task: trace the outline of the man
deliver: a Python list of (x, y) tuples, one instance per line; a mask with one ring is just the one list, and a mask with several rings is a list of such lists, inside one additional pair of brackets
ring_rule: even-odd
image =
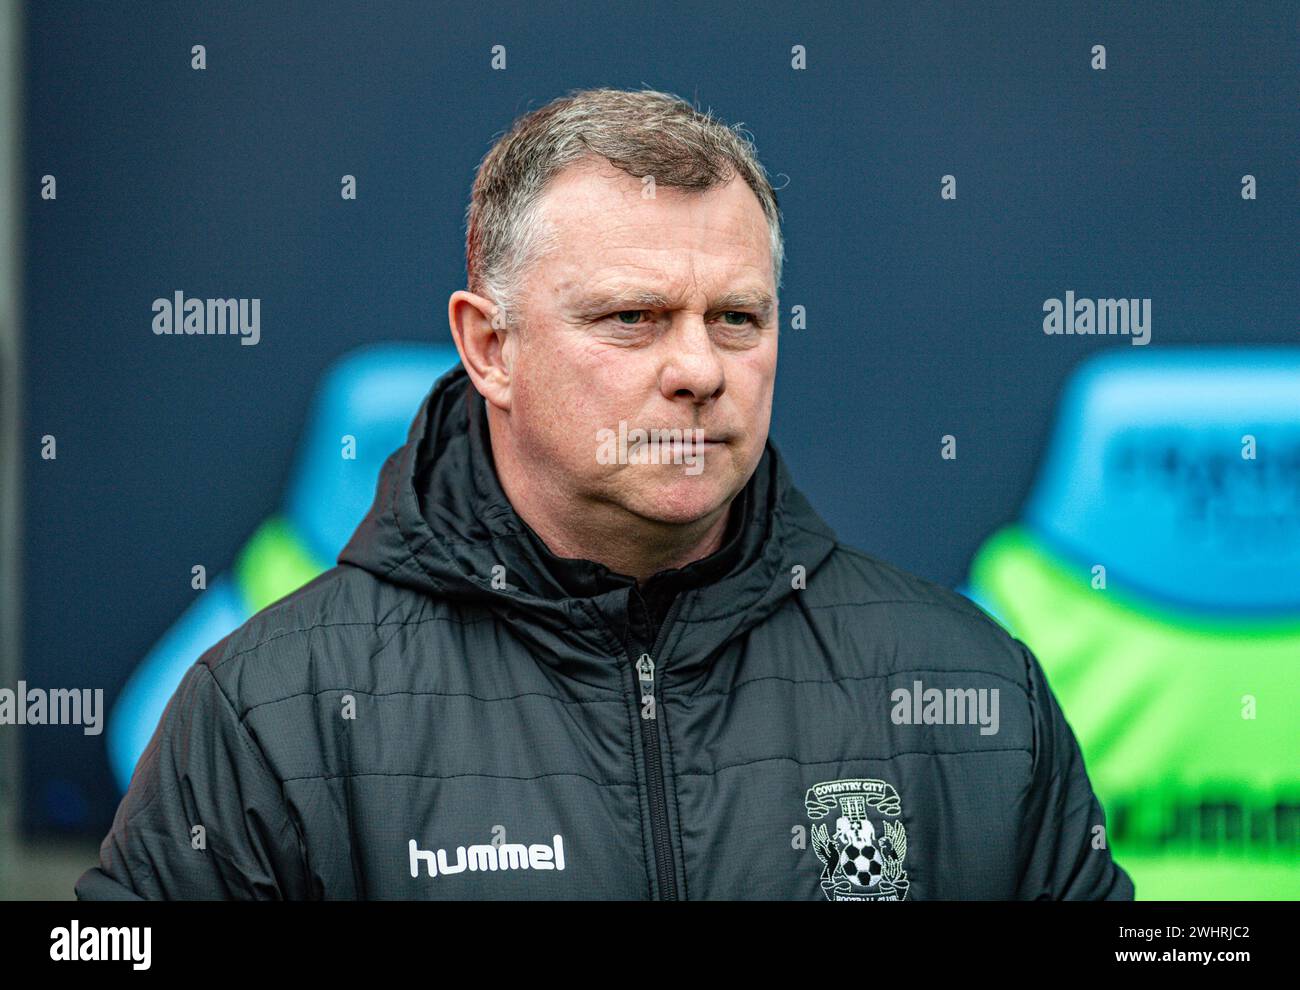
[(782, 246), (777, 200), (747, 140), (665, 93), (598, 90), (572, 94), (521, 118), (481, 162), (468, 212), (468, 289), (450, 296), (449, 321), (463, 365), (434, 384), (403, 447), (386, 461), (373, 507), (332, 570), (265, 610), (198, 659), (173, 698), (137, 770), (95, 867), (77, 885), (82, 898), (755, 898), (861, 900), (960, 898), (1131, 898), (1133, 886), (1106, 850), (1104, 822), (1072, 734), (1031, 653), (963, 598), (840, 544), (795, 487), (767, 436), (776, 367)]

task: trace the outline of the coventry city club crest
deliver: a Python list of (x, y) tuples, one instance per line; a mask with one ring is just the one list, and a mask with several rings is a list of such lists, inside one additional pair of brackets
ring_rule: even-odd
[(907, 849), (905, 829), (900, 819), (901, 805), (898, 793), (892, 785), (877, 779), (848, 779), (817, 784), (807, 791), (806, 808), (809, 820), (825, 819), (831, 811), (839, 811), (833, 833), (826, 823), (812, 825), (811, 836), (812, 847), (824, 867), (820, 883), (827, 898), (834, 901), (900, 901), (906, 899), (909, 883), (903, 864)]

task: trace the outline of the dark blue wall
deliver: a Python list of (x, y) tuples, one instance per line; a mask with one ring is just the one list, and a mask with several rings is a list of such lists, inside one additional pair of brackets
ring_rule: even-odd
[[(561, 3), (132, 5), (39, 3), (28, 12), (26, 149), (25, 670), (34, 685), (119, 687), (131, 667), (192, 598), (188, 568), (201, 560), (216, 574), (277, 502), (313, 383), (334, 358), (366, 340), (446, 340), (445, 297), (463, 283), (463, 214), (476, 163), (513, 117), (576, 87), (645, 85), (676, 92), (748, 127), (780, 189), (789, 252), (782, 306), (806, 305), (810, 329), (784, 332), (773, 433), (816, 506), (846, 540), (928, 578), (955, 585), (979, 540), (1016, 512), (1037, 464), (1061, 382), (1084, 355), (1128, 340), (1044, 336), (1042, 301), (1065, 294), (1153, 298), (1152, 345), (1296, 341), (1300, 266), (1296, 153), (1299, 52), (1295, 4), (631, 4)], [(72, 727), (26, 734), (26, 823), (103, 832), (117, 800), (101, 744)], [(151, 300), (180, 288), (190, 295), (261, 297), (262, 341), (252, 348), (226, 337), (159, 337), (150, 332)], [(57, 202), (38, 199), (39, 176), (58, 176)], [(959, 437), (958, 461), (939, 460), (939, 437)], [(340, 200), (339, 176), (358, 176), (359, 200)], [(39, 459), (39, 436), (58, 436), (58, 461)], [(1259, 201), (1242, 202), (1241, 174), (1259, 177)], [(939, 199), (942, 174), (957, 175), (958, 200)], [(1092, 44), (1108, 46), (1108, 69), (1089, 69)], [(492, 45), (507, 45), (507, 71), (489, 69)], [(208, 69), (190, 70), (193, 43), (207, 45)], [(790, 69), (791, 45), (807, 46), (807, 71)]]

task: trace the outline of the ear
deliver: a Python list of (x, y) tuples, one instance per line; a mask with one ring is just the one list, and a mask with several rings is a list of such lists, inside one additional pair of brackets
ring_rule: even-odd
[(450, 329), (462, 362), (474, 386), (488, 403), (505, 411), (510, 409), (511, 364), (512, 348), (506, 348), (508, 332), (501, 321), (499, 307), (490, 300), (465, 290), (458, 290), (449, 297), (448, 312)]

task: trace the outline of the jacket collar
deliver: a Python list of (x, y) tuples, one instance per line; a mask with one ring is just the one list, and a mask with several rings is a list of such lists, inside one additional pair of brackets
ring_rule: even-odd
[[(564, 596), (589, 597), (608, 591), (626, 590), (635, 584), (635, 578), (615, 572), (599, 562), (556, 556), (511, 506), (509, 512), (515, 516), (511, 530), (519, 533), (528, 550), (521, 556), (530, 568), (528, 585), (541, 586), (552, 582)], [(721, 577), (740, 562), (744, 553), (744, 537), (750, 500), (748, 484), (734, 500), (721, 547), (712, 554), (682, 567), (659, 572), (646, 581), (646, 587), (663, 586), (678, 590), (703, 585)], [(487, 501), (494, 505), (509, 504), (496, 473), (485, 401), (472, 387), (466, 394), (471, 458), (475, 467), (476, 481)]]
[[(626, 663), (623, 641), (633, 580), (596, 562), (556, 557), (516, 513), (499, 485), (492, 459), (483, 402), (459, 364), (435, 383), (412, 424), (406, 443), (389, 457), (382, 469), (373, 506), (337, 559), (339, 563), (361, 567), (382, 580), (447, 599), (480, 604), (498, 613), (545, 661), (564, 674), (608, 686)], [(675, 585), (680, 601), (661, 650), (666, 681), (698, 675), (720, 648), (775, 610), (794, 593), (791, 570), (798, 565), (810, 574), (832, 550), (836, 537), (792, 484), (774, 445), (769, 442), (754, 473), (734, 503), (723, 547), (708, 557), (650, 579)]]

